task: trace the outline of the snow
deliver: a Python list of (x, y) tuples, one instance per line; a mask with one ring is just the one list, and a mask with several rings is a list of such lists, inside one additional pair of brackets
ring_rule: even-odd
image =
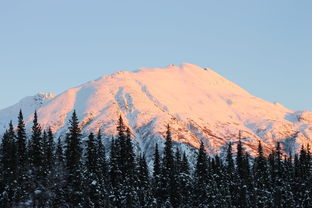
[[(3, 133), (10, 119), (14, 118), (13, 122), (16, 124), (16, 119), (19, 109), (23, 109), (27, 126), (31, 125), (33, 111), (37, 108), (40, 121), (44, 128), (49, 126), (60, 135), (66, 132), (68, 121), (75, 108), (80, 119), (83, 132), (96, 131), (101, 128), (106, 135), (116, 135), (116, 122), (120, 114), (124, 118), (139, 146), (143, 150), (151, 153), (156, 142), (160, 142), (165, 132), (165, 127), (169, 122), (173, 131), (174, 141), (181, 142), (195, 147), (199, 146), (201, 139), (206, 145), (207, 150), (211, 155), (220, 152), (229, 141), (237, 141), (237, 134), (241, 129), (246, 149), (252, 153), (255, 152), (259, 140), (263, 141), (267, 152), (274, 146), (277, 141), (281, 141), (286, 149), (292, 148), (296, 151), (302, 144), (306, 145), (312, 137), (312, 112), (295, 112), (278, 103), (270, 103), (254, 96), (245, 90), (210, 69), (205, 69), (192, 64), (185, 63), (180, 66), (171, 65), (164, 68), (142, 68), (134, 72), (124, 71), (101, 77), (98, 79), (68, 90), (56, 96), (48, 94), (41, 94), (23, 99), (18, 104), (0, 111), (0, 133)], [(41, 97), (38, 102), (37, 96)]]
[(42, 191), (38, 189), (33, 192), (37, 195), (42, 193)]
[(15, 124), (17, 121), (17, 116), (21, 108), (23, 111), (24, 118), (29, 118), (34, 112), (34, 111), (47, 103), (55, 97), (56, 95), (52, 93), (47, 93), (39, 92), (33, 96), (29, 96), (22, 99), (16, 104), (7, 108), (0, 110), (0, 134), (3, 133), (8, 126), (8, 122), (12, 119)]

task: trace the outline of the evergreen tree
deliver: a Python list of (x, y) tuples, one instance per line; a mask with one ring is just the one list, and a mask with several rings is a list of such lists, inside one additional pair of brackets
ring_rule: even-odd
[(238, 206), (238, 180), (234, 163), (233, 156), (232, 148), (232, 144), (231, 141), (228, 145), (226, 159), (227, 161), (225, 175), (225, 179), (226, 187), (224, 187), (225, 197), (229, 207), (234, 206)]
[(34, 116), (32, 129), (31, 144), (31, 165), (35, 166), (36, 167), (40, 167), (42, 164), (43, 159), (42, 140), (41, 136), (42, 132), (40, 124), (38, 122), (38, 118), (37, 113), (35, 110)]
[(233, 143), (229, 142), (227, 150), (227, 154), (226, 158), (227, 164), (227, 170), (230, 172), (234, 172), (235, 168), (234, 163), (232, 149), (232, 144)]
[(85, 166), (86, 165), (88, 171), (92, 177), (96, 177), (95, 176), (97, 172), (97, 149), (95, 141), (94, 134), (91, 132), (89, 135), (87, 142), (86, 160)]
[(107, 175), (108, 171), (106, 156), (105, 148), (102, 141), (102, 136), (100, 128), (97, 135), (97, 162), (98, 178), (101, 178), (105, 183), (105, 179)]
[(97, 135), (96, 144), (97, 142), (97, 164), (96, 162), (97, 167), (96, 170), (98, 183), (99, 189), (99, 206), (102, 207), (109, 207), (110, 205), (108, 194), (108, 181), (109, 183), (108, 176), (108, 164), (107, 164), (105, 148), (102, 141), (102, 136), (100, 128)]
[(21, 110), (20, 110), (18, 118), (17, 135), (17, 154), (18, 164), (22, 166), (22, 164), (25, 165), (25, 162), (27, 161), (26, 154), (27, 156), (26, 149), (26, 135), (25, 124), (23, 120), (23, 115)]
[(202, 207), (209, 203), (208, 199), (207, 188), (207, 177), (208, 173), (207, 160), (207, 156), (205, 150), (204, 144), (205, 143), (201, 142), (197, 158), (196, 167), (195, 165), (194, 186), (194, 206), (198, 207)]
[(54, 141), (54, 136), (51, 128), (49, 126), (47, 134), (47, 138), (45, 146), (45, 156), (47, 171), (46, 169), (47, 174), (51, 174), (52, 168), (54, 164), (54, 157), (55, 159), (54, 153), (55, 149), (54, 151), (55, 146)]
[(17, 145), (17, 175), (17, 185), (15, 197), (16, 198), (16, 202), (24, 202), (27, 200), (30, 183), (29, 185), (29, 176), (27, 173), (28, 168), (29, 168), (27, 156), (26, 141), (26, 134), (25, 123), (24, 123), (22, 111), (20, 110), (18, 118), (17, 133), (16, 141)]
[(110, 197), (110, 201), (113, 207), (120, 207), (122, 206), (121, 201), (123, 200), (122, 197), (123, 192), (122, 191), (122, 177), (120, 167), (122, 165), (118, 164), (120, 163), (120, 143), (113, 138), (111, 142), (110, 159), (109, 166), (110, 166), (109, 170), (110, 184), (110, 192), (111, 190)]
[(97, 149), (95, 141), (94, 134), (90, 132), (87, 142), (86, 159), (85, 163), (86, 169), (85, 179), (85, 183), (84, 187), (87, 201), (89, 207), (99, 207), (100, 205), (100, 191), (101, 185), (99, 180), (98, 179), (97, 161), (98, 157), (97, 153)]
[(166, 206), (173, 206), (174, 196), (174, 188), (175, 183), (174, 174), (174, 159), (172, 147), (172, 139), (170, 127), (171, 126), (167, 125), (167, 128), (165, 140), (164, 154), (162, 162), (161, 184), (161, 193), (162, 201), (165, 202)]
[(66, 159), (66, 168), (68, 176), (67, 177), (68, 188), (67, 192), (68, 192), (67, 200), (70, 206), (79, 207), (83, 207), (82, 179), (82, 173), (81, 160), (82, 154), (81, 141), (80, 137), (81, 137), (78, 118), (75, 110), (71, 116), (69, 131), (66, 138), (66, 153), (65, 151)]
[(1, 172), (1, 179), (0, 177), (1, 182), (0, 193), (3, 197), (0, 197), (0, 206), (3, 207), (9, 207), (13, 206), (16, 200), (14, 196), (15, 194), (15, 190), (17, 185), (16, 182), (17, 161), (16, 160), (16, 151), (15, 134), (12, 122), (12, 120), (9, 124), (9, 129), (4, 133), (1, 145), (1, 164), (0, 166), (2, 171)]
[(161, 173), (160, 154), (159, 156), (158, 144), (156, 143), (154, 155), (154, 162), (153, 175), (155, 179), (158, 176), (159, 177)]
[(269, 189), (268, 191), (269, 182), (268, 173), (269, 175), (267, 164), (267, 160), (264, 155), (263, 148), (261, 143), (259, 140), (258, 147), (258, 152), (254, 162), (254, 175), (255, 193), (256, 199), (255, 197), (255, 202), (257, 207), (265, 207), (269, 206), (270, 196)]
[(190, 173), (190, 169), (188, 159), (184, 151), (182, 158), (179, 171), (177, 172), (176, 181), (177, 190), (176, 194), (178, 194), (178, 198), (177, 205), (179, 207), (188, 207), (192, 206), (191, 202), (192, 188), (192, 182)]
[(44, 150), (44, 146), (43, 142), (42, 133), (41, 127), (38, 121), (38, 116), (36, 111), (35, 110), (32, 129), (32, 137), (31, 135), (29, 154), (28, 154), (30, 158), (30, 167), (32, 171), (31, 178), (32, 200), (34, 208), (35, 207), (44, 207), (47, 200), (46, 197), (47, 191), (46, 189), (47, 187), (45, 183), (45, 177), (47, 176), (44, 168), (46, 160), (44, 158), (45, 154)]
[(53, 207), (54, 197), (53, 191), (55, 184), (60, 183), (60, 181), (55, 180), (54, 175), (55, 175), (55, 171), (53, 170), (54, 166), (54, 144), (53, 135), (51, 130), (49, 127), (48, 134), (44, 129), (42, 136), (43, 151), (42, 166), (42, 177), (41, 184), (42, 188), (41, 188), (44, 192), (41, 193), (41, 201), (44, 201), (43, 205), (47, 207)]
[[(126, 136), (125, 145), (121, 146), (121, 150), (124, 154), (124, 158), (125, 157), (121, 163), (124, 163), (124, 168), (123, 173), (124, 171), (124, 176), (123, 187), (125, 192), (126, 204), (127, 207), (137, 207), (136, 200), (137, 202), (137, 194), (135, 190), (136, 189), (135, 180), (135, 171), (136, 165), (134, 160), (135, 156), (133, 150), (133, 148), (131, 138), (131, 133), (129, 128), (126, 128)], [(145, 156), (144, 158), (140, 158), (139, 163), (143, 163), (140, 165), (144, 165), (143, 160), (145, 161)], [(144, 174), (144, 171), (139, 173)]]
[(223, 189), (227, 188), (223, 186), (224, 180), (223, 165), (222, 161), (218, 155), (214, 156), (216, 157), (210, 159), (209, 170), (208, 178), (207, 191), (209, 197), (208, 206), (225, 207), (227, 207), (227, 204), (225, 203), (223, 198), (229, 198), (227, 197), (223, 196), (229, 194)]
[(144, 155), (140, 155), (138, 159), (137, 176), (137, 189), (132, 191), (134, 191), (133, 195), (134, 193), (135, 197), (137, 194), (137, 196), (139, 203), (134, 202), (133, 204), (136, 205), (133, 207), (147, 207), (145, 208), (151, 207), (152, 201), (150, 186), (149, 176), (148, 169), (145, 157)]
[(270, 170), (271, 174), (271, 187), (275, 187), (271, 189), (272, 194), (272, 202), (274, 207), (282, 207), (283, 193), (284, 189), (283, 184), (283, 172), (282, 153), (280, 143), (278, 142), (275, 150), (273, 150), (269, 157)]
[(171, 200), (173, 202), (171, 202), (174, 207), (178, 207), (180, 206), (182, 202), (180, 201), (182, 200), (180, 182), (180, 176), (182, 164), (182, 161), (180, 149), (177, 147), (175, 152), (173, 169), (174, 173), (173, 179), (173, 183), (171, 193), (172, 191)]
[(61, 137), (58, 137), (56, 148), (55, 155), (55, 160), (56, 166), (60, 166), (65, 165), (65, 159), (64, 154), (63, 147), (61, 139)]
[(134, 186), (133, 181), (134, 183), (134, 179), (135, 163), (130, 130), (126, 127), (121, 116), (120, 115), (117, 126), (118, 139), (112, 141), (111, 149), (110, 172), (111, 181), (112, 185), (113, 196), (112, 198), (114, 206), (121, 207), (119, 206), (133, 207), (135, 201)]
[(308, 207), (312, 206), (311, 203), (311, 181), (308, 179), (311, 179), (311, 169), (310, 167), (311, 163), (310, 150), (305, 149), (303, 145), (302, 146), (300, 151), (300, 155), (298, 161), (298, 167), (297, 165), (298, 171), (298, 177), (296, 183), (297, 181), (298, 186), (296, 186), (296, 193), (297, 204), (301, 206), (302, 207)]
[(119, 148), (117, 148), (118, 162), (119, 167), (121, 172), (122, 178), (125, 178), (126, 172), (126, 165), (125, 161), (127, 160), (127, 155), (125, 151), (124, 151), (126, 148), (126, 127), (121, 116), (120, 115), (117, 126), (118, 138), (117, 143), (118, 141), (117, 147)]
[(47, 167), (47, 158), (46, 154), (47, 152), (48, 138), (46, 130), (43, 130), (42, 134), (42, 138), (43, 154), (43, 162), (42, 162), (44, 167), (45, 175), (47, 175), (46, 171)]
[(189, 162), (185, 152), (184, 151), (181, 164), (181, 168), (180, 170), (182, 174), (188, 174), (186, 175), (190, 174), (190, 171)]
[(53, 198), (52, 207), (61, 207), (65, 205), (63, 204), (67, 204), (67, 198), (66, 194), (67, 184), (67, 177), (65, 169), (65, 158), (63, 149), (63, 145), (60, 137), (58, 137), (57, 144), (56, 143), (55, 157), (54, 168), (51, 170), (53, 171), (52, 178), (52, 184), (54, 184), (52, 188), (52, 190), (54, 194)]
[(123, 150), (125, 154), (125, 158), (126, 157), (124, 162), (125, 164), (125, 169), (127, 180), (129, 180), (130, 183), (133, 183), (134, 173), (135, 167), (135, 163), (134, 158), (135, 160), (135, 154), (134, 154), (132, 142), (131, 137), (131, 133), (129, 128), (127, 128), (126, 133), (125, 149)]
[(257, 156), (253, 159), (244, 149), (240, 135), (237, 147), (237, 158), (233, 161), (232, 144), (228, 144), (225, 161), (218, 155), (207, 157), (202, 141), (196, 158), (189, 158), (196, 161), (195, 165), (190, 167), (186, 153), (179, 150), (178, 146), (174, 152), (169, 124), (166, 132), (164, 149), (160, 151), (156, 143), (153, 161), (153, 171), (150, 175), (144, 153), (137, 157), (134, 152), (130, 129), (126, 127), (121, 116), (117, 125), (118, 137), (112, 139), (109, 161), (106, 161), (105, 150), (100, 129), (96, 137), (91, 131), (84, 146), (82, 145), (79, 124), (76, 112), (73, 113), (63, 149), (63, 143), (60, 136), (54, 145), (54, 136), (50, 128), (42, 134), (37, 115), (35, 111), (30, 140), (26, 139), (26, 131), (21, 110), (16, 132), (11, 121), (0, 142), (0, 207), (123, 207), (153, 207), (157, 208), (170, 207), (186, 208), (191, 207), (253, 207), (257, 208), (274, 207), (312, 207), (312, 157), (309, 145), (303, 145), (299, 153), (292, 159), (291, 153), (284, 155), (281, 143), (277, 143), (276, 147), (267, 158), (259, 140)]
[(176, 174), (180, 173), (181, 172), (182, 162), (181, 153), (179, 148), (177, 147), (175, 152), (174, 165), (174, 170)]
[[(33, 185), (34, 185), (33, 189), (37, 194), (40, 190), (42, 193), (41, 187), (43, 186), (42, 181), (43, 183), (44, 171), (43, 167), (44, 165), (44, 154), (44, 150), (43, 141), (41, 136), (42, 132), (40, 124), (38, 122), (38, 118), (37, 113), (35, 110), (34, 116), (32, 130), (32, 134), (31, 138), (29, 154), (30, 158), (30, 165), (33, 171), (32, 175), (33, 179)], [(35, 203), (39, 203), (39, 204), (43, 203), (40, 197), (35, 196), (37, 197), (39, 201), (35, 201)], [(34, 205), (37, 206), (37, 204)]]
[(238, 187), (239, 199), (238, 203), (240, 207), (248, 207), (248, 201), (249, 203), (248, 196), (248, 191), (249, 171), (250, 173), (249, 167), (249, 163), (248, 154), (247, 157), (244, 151), (241, 139), (241, 137), (239, 134), (239, 140), (237, 146), (237, 155), (236, 160), (237, 172), (240, 178)]
[(283, 163), (284, 165), (283, 187), (285, 196), (283, 197), (284, 199), (281, 204), (282, 204), (283, 207), (296, 207), (296, 199), (294, 194), (294, 190), (293, 188), (295, 183), (294, 176), (294, 170), (291, 153), (290, 153), (288, 158), (285, 154)]
[(153, 165), (153, 194), (155, 199), (155, 203), (158, 208), (161, 204), (161, 200), (162, 200), (160, 196), (161, 196), (161, 190), (162, 192), (161, 185), (161, 164), (160, 157), (159, 153), (158, 144), (156, 143), (155, 147)]
[(237, 145), (237, 154), (236, 161), (237, 171), (241, 179), (246, 179), (246, 170), (244, 166), (245, 165), (244, 162), (244, 157), (245, 155), (240, 137)]

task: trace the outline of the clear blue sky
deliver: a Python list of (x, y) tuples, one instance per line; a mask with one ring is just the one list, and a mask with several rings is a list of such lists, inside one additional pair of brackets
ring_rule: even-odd
[(121, 1), (39, 0), (0, 0), (0, 109), (13, 104), (26, 95), (32, 95), (39, 91), (45, 91), (58, 93), (103, 75), (122, 70), (134, 70), (141, 67), (159, 67), (187, 62), (214, 69), (220, 74), (233, 81), (257, 96), (273, 102), (277, 101), (294, 110), (305, 109), (312, 110), (312, 0), (213, 0), (193, 1), (173, 0), (141, 1), (131, 0)]

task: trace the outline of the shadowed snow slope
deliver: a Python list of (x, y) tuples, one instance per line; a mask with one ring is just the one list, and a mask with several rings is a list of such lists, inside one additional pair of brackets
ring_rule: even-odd
[[(281, 142), (286, 153), (297, 151), (302, 144), (306, 145), (312, 137), (312, 119), (311, 112), (294, 112), (278, 104), (265, 101), (252, 95), (243, 89), (209, 69), (205, 69), (191, 64), (183, 64), (179, 66), (171, 66), (164, 68), (141, 69), (136, 72), (118, 72), (98, 79), (68, 90), (56, 96), (49, 94), (41, 94), (23, 99), (20, 103), (0, 111), (0, 133), (3, 133), (10, 119), (14, 118), (14, 122), (16, 125), (16, 117), (20, 108), (24, 111), (27, 127), (31, 126), (33, 110), (37, 109), (41, 123), (44, 128), (50, 126), (59, 136), (66, 132), (68, 121), (74, 109), (77, 111), (83, 132), (96, 131), (100, 128), (107, 135), (116, 135), (116, 121), (121, 114), (141, 149), (151, 152), (156, 142), (160, 142), (165, 130), (165, 125), (169, 123), (172, 129), (175, 141), (197, 147), (202, 140), (205, 144), (208, 153), (215, 154), (223, 151), (225, 146), (229, 141), (236, 142), (238, 133), (240, 130), (247, 151), (254, 155), (259, 140), (263, 141), (267, 153), (277, 141)], [(39, 101), (36, 97), (40, 97)]]

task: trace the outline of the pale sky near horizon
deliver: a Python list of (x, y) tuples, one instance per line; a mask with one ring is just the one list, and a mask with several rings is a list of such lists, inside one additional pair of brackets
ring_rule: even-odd
[(135, 70), (141, 67), (162, 67), (172, 64), (178, 65), (183, 62), (191, 63), (204, 67), (211, 68), (226, 78), (234, 82), (256, 96), (272, 102), (278, 102), (293, 110), (312, 110), (312, 0), (306, 0), (244, 0), (226, 1), (208, 0), (188, 1), (180, 0), (136, 1), (116, 1), (94, 0), (90, 1), (74, 0), (46, 0), (0, 0), (0, 109), (16, 103), (22, 98), (40, 91), (59, 93), (67, 89), (116, 71), (127, 70)]

